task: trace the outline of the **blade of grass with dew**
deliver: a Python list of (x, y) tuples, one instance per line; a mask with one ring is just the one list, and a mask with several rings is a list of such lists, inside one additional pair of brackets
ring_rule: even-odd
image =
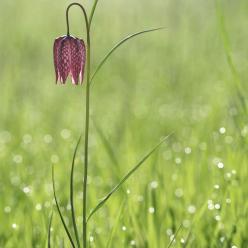
[(98, 0), (95, 0), (95, 1), (92, 8), (89, 19), (89, 26), (91, 26), (92, 20), (93, 19), (97, 4), (98, 4)]
[(76, 239), (77, 244), (79, 248), (80, 248), (80, 243), (79, 238), (78, 231), (76, 223), (75, 215), (74, 202), (74, 190), (73, 185), (74, 175), (74, 170), (75, 160), (77, 152), (81, 139), (82, 135), (81, 134), (76, 145), (73, 156), (71, 168), (70, 186), (70, 200), (71, 210), (73, 226)]
[(68, 228), (67, 227), (64, 219), (59, 206), (57, 199), (55, 186), (54, 173), (54, 167), (52, 164), (52, 181), (53, 189), (54, 197), (57, 209), (62, 223), (68, 237), (73, 248), (75, 248), (75, 246), (71, 235)]
[(111, 233), (107, 242), (106, 248), (110, 248), (112, 246), (110, 246), (112, 242), (114, 234), (115, 234), (118, 227), (118, 222), (121, 217), (125, 204), (126, 200), (125, 198), (122, 202), (122, 203), (118, 211), (118, 214), (116, 216), (115, 220), (116, 220), (111, 232)]
[(113, 52), (123, 44), (133, 38), (142, 34), (143, 34), (159, 30), (165, 29), (165, 27), (161, 27), (159, 28), (155, 28), (142, 31), (129, 35), (116, 44), (106, 55), (102, 60), (97, 67), (90, 80), (91, 85), (92, 83), (92, 82), (96, 75), (108, 59), (113, 53)]
[(219, 0), (215, 0), (216, 13), (218, 21), (220, 32), (223, 44), (226, 57), (228, 65), (233, 76), (233, 80), (235, 84), (236, 91), (240, 101), (242, 107), (244, 112), (247, 113), (247, 108), (246, 104), (245, 99), (242, 93), (243, 91), (241, 81), (233, 60), (231, 53), (230, 43), (228, 35), (226, 28), (224, 14), (222, 13), (221, 6)]
[(47, 247), (50, 248), (51, 246), (51, 228), (53, 216), (53, 212), (52, 211), (50, 218), (48, 228), (48, 242)]
[(91, 212), (88, 218), (87, 219), (87, 223), (89, 220), (106, 202), (121, 186), (138, 168), (154, 153), (172, 134), (170, 134), (164, 138), (153, 148), (136, 164), (122, 179), (107, 195), (103, 198)]
[(191, 231), (189, 231), (187, 236), (185, 240), (185, 243), (183, 244), (183, 248), (186, 248), (188, 245), (190, 241), (190, 238), (192, 234), (192, 229), (189, 230)]
[(174, 242), (176, 238), (179, 233), (180, 229), (181, 231), (182, 224), (180, 224), (180, 225), (176, 231), (175, 235), (174, 236), (167, 247), (168, 248), (170, 248), (173, 243)]

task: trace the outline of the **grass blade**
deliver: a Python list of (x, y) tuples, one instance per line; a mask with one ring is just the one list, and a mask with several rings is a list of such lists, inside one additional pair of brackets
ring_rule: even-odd
[(48, 228), (48, 248), (51, 248), (51, 228), (53, 216), (53, 211), (50, 217)]
[(115, 233), (118, 227), (118, 223), (119, 223), (118, 221), (120, 220), (125, 204), (126, 200), (125, 198), (122, 202), (122, 203), (118, 211), (118, 214), (116, 216), (115, 220), (116, 220), (111, 232), (109, 238), (107, 242), (106, 248), (110, 248), (111, 246), (112, 241)]
[(245, 113), (246, 115), (247, 111), (247, 108), (245, 98), (243, 94), (244, 90), (242, 86), (241, 80), (233, 60), (231, 48), (230, 41), (227, 30), (226, 31), (225, 18), (221, 8), (221, 4), (219, 0), (215, 0), (215, 5), (217, 18), (218, 20), (219, 28), (222, 40), (225, 53), (227, 62), (228, 65), (233, 77), (233, 81), (235, 85), (232, 86), (236, 89), (236, 93), (240, 101), (241, 106)]
[(167, 248), (170, 248), (173, 243), (175, 240), (182, 226), (182, 224), (180, 224), (180, 225), (176, 231), (175, 235), (174, 236), (170, 242)]
[(55, 183), (54, 178), (54, 167), (52, 164), (52, 179), (53, 189), (54, 197), (57, 209), (62, 223), (68, 237), (73, 248), (75, 248), (75, 246), (71, 235), (67, 227), (64, 219), (59, 206), (56, 195)]
[(99, 0), (95, 0), (94, 4), (91, 11), (89, 19), (89, 26), (91, 26), (92, 21), (96, 8), (98, 1)]
[(73, 186), (74, 174), (74, 170), (75, 160), (77, 152), (81, 139), (82, 135), (79, 138), (74, 151), (72, 163), (71, 169), (70, 186), (70, 200), (71, 210), (73, 226), (76, 239), (77, 244), (79, 248), (80, 248), (80, 243), (79, 238), (78, 231), (76, 223), (75, 215), (74, 202), (74, 190)]
[(107, 195), (103, 198), (91, 212), (87, 220), (88, 222), (95, 212), (96, 213), (106, 202), (121, 186), (141, 165), (156, 151), (158, 147), (166, 141), (171, 135), (171, 134), (164, 138), (153, 148), (136, 164), (122, 179)]
[(133, 38), (142, 34), (144, 34), (149, 32), (158, 31), (156, 30), (166, 29), (163, 27), (159, 27), (161, 28), (155, 28), (142, 31), (129, 35), (116, 44), (107, 54), (102, 60), (97, 67), (91, 78), (90, 82), (92, 83), (93, 80), (96, 75), (105, 63), (109, 57), (113, 54), (113, 52), (123, 44), (129, 40)]

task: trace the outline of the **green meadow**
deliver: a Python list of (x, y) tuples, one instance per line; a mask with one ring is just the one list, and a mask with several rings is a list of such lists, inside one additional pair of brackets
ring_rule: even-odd
[[(146, 248), (183, 247), (194, 248), (248, 248), (248, 117), (247, 84), (248, 58), (248, 4), (247, 0), (228, 1), (224, 0), (152, 0), (99, 0), (91, 28), (92, 42), (92, 71), (115, 44), (127, 35), (143, 30), (162, 26), (166, 29), (141, 35), (127, 42), (117, 50), (105, 64), (94, 79), (91, 93), (87, 213), (91, 211), (97, 204), (120, 180), (132, 168), (165, 136), (172, 134), (95, 214), (88, 222), (88, 247), (124, 248), (129, 247)], [(71, 247), (58, 214), (54, 200), (52, 184), (52, 164), (54, 171), (57, 197), (66, 223), (72, 232), (70, 197), (70, 171), (75, 146), (80, 135), (84, 135), (85, 117), (85, 85), (73, 86), (68, 78), (66, 85), (56, 85), (53, 60), (53, 43), (55, 38), (66, 34), (65, 9), (71, 1), (47, 0), (32, 1), (28, 0), (0, 0), (0, 206), (0, 248), (47, 248), (50, 216), (53, 212), (51, 228), (51, 247)], [(80, 241), (82, 237), (82, 226), (84, 145), (81, 141), (75, 161), (74, 185), (76, 221), (78, 225)], [(81, 11), (76, 7), (70, 10), (70, 28), (73, 35), (85, 39), (85, 25)], [(94, 0), (78, 0), (90, 12)]]

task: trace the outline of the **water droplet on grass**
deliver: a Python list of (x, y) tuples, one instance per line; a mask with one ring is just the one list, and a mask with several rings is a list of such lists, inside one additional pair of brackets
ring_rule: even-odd
[(215, 209), (219, 210), (221, 207), (222, 206), (218, 203), (217, 202), (214, 206)]
[(215, 218), (216, 221), (220, 221), (221, 219), (220, 215), (216, 215)]
[(153, 181), (150, 183), (150, 187), (153, 189), (156, 189), (158, 186), (158, 182), (157, 181)]
[(6, 206), (4, 209), (5, 214), (6, 213), (10, 213), (11, 211), (11, 207), (10, 206)]
[(29, 194), (31, 191), (31, 189), (27, 186), (23, 188), (23, 192), (26, 194)]
[(185, 228), (189, 228), (191, 223), (190, 220), (185, 219), (184, 221), (183, 219), (183, 227)]
[(224, 168), (224, 164), (222, 162), (218, 162), (217, 165), (217, 166), (219, 169), (223, 169)]
[(215, 184), (214, 187), (214, 189), (220, 189), (220, 186), (217, 184)]
[(166, 230), (167, 235), (170, 236), (173, 234), (172, 229), (170, 229), (170, 228)]
[(155, 213), (155, 208), (153, 207), (149, 207), (148, 212), (151, 214)]
[(24, 144), (28, 144), (32, 142), (32, 136), (29, 134), (25, 134), (23, 137), (23, 142)]
[(71, 131), (67, 129), (63, 129), (60, 134), (62, 135), (60, 136), (64, 139), (69, 139), (71, 136)]
[(213, 210), (214, 209), (214, 205), (212, 200), (208, 200), (208, 208), (209, 210)]
[(220, 134), (225, 134), (226, 132), (226, 131), (225, 127), (221, 127), (219, 130)]
[(12, 137), (10, 132), (6, 131), (2, 131), (0, 134), (0, 143), (9, 143), (11, 141)]
[(190, 205), (188, 208), (188, 212), (191, 214), (194, 214), (196, 211), (196, 207), (194, 205)]
[(179, 165), (179, 163), (180, 165), (182, 161), (181, 158), (177, 157), (176, 159), (175, 157), (175, 163)]
[(122, 226), (122, 231), (126, 231), (127, 230), (126, 226)]
[(136, 245), (136, 241), (135, 240), (131, 240), (130, 243), (131, 246), (135, 246)]
[(59, 162), (59, 158), (58, 155), (54, 154), (51, 156), (51, 162), (55, 164)]
[(15, 223), (13, 223), (12, 226), (13, 229), (17, 229), (18, 227), (19, 226)]
[(183, 190), (180, 188), (179, 188), (175, 190), (175, 196), (179, 198), (181, 198), (183, 195)]
[(42, 206), (39, 202), (38, 204), (36, 204), (35, 208), (37, 211), (41, 211), (42, 210)]
[(193, 151), (192, 150), (190, 147), (186, 147), (185, 149), (185, 153), (188, 154), (189, 154)]
[(225, 240), (225, 237), (220, 237), (220, 241), (222, 244)]
[(143, 202), (144, 201), (144, 197), (142, 195), (138, 195), (136, 199), (137, 199), (138, 202)]
[(18, 164), (22, 163), (23, 161), (23, 157), (20, 155), (18, 154), (13, 156), (13, 161)]
[(44, 142), (48, 144), (52, 142), (53, 139), (51, 135), (50, 134), (46, 134), (43, 139), (44, 139)]

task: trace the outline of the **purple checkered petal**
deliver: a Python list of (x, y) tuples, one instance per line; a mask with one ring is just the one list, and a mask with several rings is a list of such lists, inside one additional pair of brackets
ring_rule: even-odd
[(85, 45), (83, 40), (69, 36), (64, 36), (56, 39), (54, 43), (54, 62), (56, 78), (56, 82), (59, 81), (63, 84), (66, 82), (68, 75), (71, 75), (73, 84), (77, 85), (79, 82), (82, 83), (84, 72), (86, 57), (86, 50)]
[(82, 83), (83, 78), (84, 74), (84, 71), (86, 56), (85, 46), (83, 41), (79, 39), (75, 38), (77, 39), (73, 40), (71, 47), (71, 66), (72, 82), (75, 84)]

